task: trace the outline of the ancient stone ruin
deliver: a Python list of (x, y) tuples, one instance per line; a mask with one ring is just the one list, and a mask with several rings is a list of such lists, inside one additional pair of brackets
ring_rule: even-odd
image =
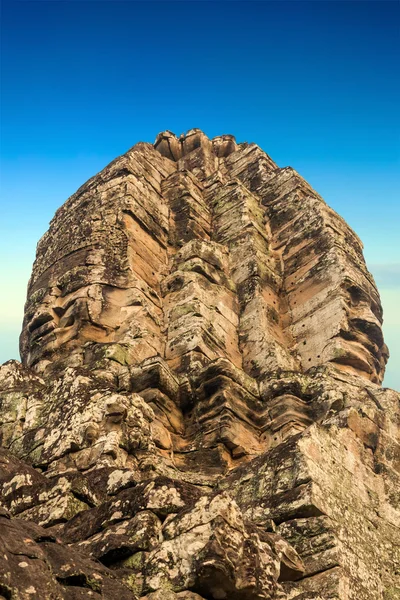
[(178, 138), (168, 130), (157, 137), (155, 144), (139, 143), (82, 186), (57, 212), (39, 246), (29, 285), (21, 342), (22, 363), (9, 361), (0, 368), (0, 599), (235, 600), (399, 600), (400, 596), (400, 393), (381, 387), (388, 352), (382, 337), (382, 312), (377, 288), (365, 265), (360, 239), (294, 169), (280, 168), (256, 144), (238, 143), (228, 134), (210, 140), (197, 128)]

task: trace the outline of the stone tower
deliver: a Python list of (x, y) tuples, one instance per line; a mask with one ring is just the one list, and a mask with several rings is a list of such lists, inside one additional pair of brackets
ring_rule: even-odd
[(20, 344), (22, 364), (11, 360), (0, 369), (1, 506), (0, 535), (0, 598), (107, 598), (159, 600), (392, 600), (400, 598), (399, 393), (380, 387), (388, 355), (382, 334), (382, 312), (378, 291), (364, 261), (361, 242), (354, 232), (292, 168), (280, 168), (255, 144), (238, 144), (230, 134), (211, 139), (196, 128), (179, 137), (168, 131), (161, 133), (153, 144), (139, 143), (82, 186), (57, 212), (39, 245), (29, 287)]

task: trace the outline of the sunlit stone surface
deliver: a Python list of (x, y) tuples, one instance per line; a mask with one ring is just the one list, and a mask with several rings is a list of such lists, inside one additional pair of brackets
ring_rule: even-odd
[[(158, 135), (155, 144), (139, 143), (82, 186), (57, 212), (39, 246), (29, 285), (21, 342), (22, 364), (11, 360), (0, 369), (1, 502), (0, 529), (0, 598), (145, 598), (149, 600), (329, 600), (393, 600), (400, 598), (399, 475), (399, 394), (380, 387), (388, 354), (382, 335), (382, 312), (378, 291), (364, 261), (361, 242), (354, 232), (292, 168), (280, 168), (255, 144), (238, 144), (230, 134), (210, 139), (197, 128), (178, 138), (169, 130)], [(29, 537), (30, 550), (22, 551)]]

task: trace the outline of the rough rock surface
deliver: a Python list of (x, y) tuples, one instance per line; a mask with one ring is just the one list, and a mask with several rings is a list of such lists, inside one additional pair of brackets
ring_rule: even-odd
[(361, 242), (352, 230), (292, 168), (281, 169), (256, 144), (239, 144), (228, 134), (211, 140), (196, 128), (178, 138), (168, 130), (158, 136), (155, 144), (139, 143), (90, 180), (59, 209), (38, 246), (27, 298), (21, 342), (22, 364), (12, 360), (0, 367), (0, 599), (106, 598), (162, 600), (399, 600), (400, 594), (400, 394), (380, 386), (388, 354), (382, 335), (382, 313), (378, 291), (363, 259)]

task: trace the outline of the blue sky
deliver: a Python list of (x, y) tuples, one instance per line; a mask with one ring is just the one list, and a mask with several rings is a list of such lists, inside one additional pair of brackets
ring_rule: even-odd
[(209, 136), (232, 132), (239, 141), (256, 141), (280, 166), (290, 165), (297, 169), (350, 224), (364, 241), (366, 261), (377, 281), (383, 301), (386, 339), (392, 353), (384, 385), (400, 388), (400, 245), (398, 241), (400, 158), (400, 79), (398, 73), (400, 46), (400, 4), (396, 2), (306, 1), (251, 2), (169, 1), (2, 1), (1, 80), (1, 196), (0, 249), (1, 255), (0, 362), (18, 356), (18, 339), (27, 284), (37, 243), (57, 208), (86, 180), (139, 140), (152, 141), (160, 130), (170, 129), (178, 133), (200, 126)]

